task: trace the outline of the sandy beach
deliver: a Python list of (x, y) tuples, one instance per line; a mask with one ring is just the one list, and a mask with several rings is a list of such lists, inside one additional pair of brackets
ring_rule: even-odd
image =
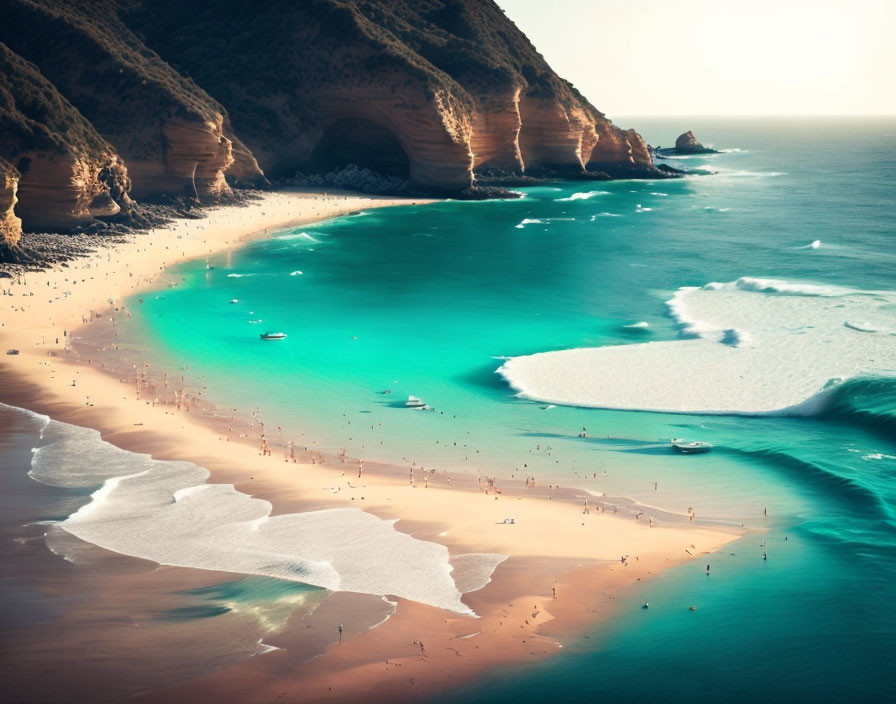
[(0, 349), (19, 349), (19, 354), (4, 357), (0, 369), (4, 381), (0, 401), (47, 414), (54, 419), (99, 430), (106, 440), (126, 450), (149, 453), (156, 459), (191, 461), (208, 469), (213, 483), (232, 483), (239, 491), (271, 501), (275, 514), (320, 508), (354, 507), (386, 519), (399, 519), (396, 528), (417, 538), (443, 544), (453, 553), (483, 552), (507, 555), (486, 587), (463, 596), (478, 618), (399, 599), (393, 616), (372, 631), (348, 629), (341, 645), (332, 627), (336, 614), (314, 633), (327, 641), (325, 656), (311, 660), (301, 641), (310, 635), (287, 626), (268, 642), (280, 650), (225, 666), (208, 675), (143, 695), (145, 701), (183, 701), (214, 697), (218, 701), (353, 700), (372, 693), (395, 700), (420, 700), (429, 692), (473, 679), (486, 668), (544, 658), (571, 642), (599, 618), (612, 614), (614, 598), (631, 584), (703, 554), (712, 553), (738, 536), (738, 531), (695, 525), (652, 524), (592, 511), (584, 515), (581, 505), (518, 492), (503, 494), (478, 490), (475, 482), (428, 486), (366, 468), (362, 482), (352, 486), (356, 465), (328, 459), (326, 464), (288, 463), (281, 450), (262, 455), (259, 437), (236, 443), (185, 409), (153, 403), (135, 393), (134, 386), (88, 364), (73, 364), (65, 350), (71, 335), (84, 325), (102, 325), (124, 296), (153, 287), (174, 262), (204, 257), (283, 228), (369, 208), (405, 204), (407, 200), (316, 193), (280, 192), (266, 194), (244, 206), (211, 208), (204, 219), (175, 221), (150, 233), (137, 235), (65, 265), (0, 281)]

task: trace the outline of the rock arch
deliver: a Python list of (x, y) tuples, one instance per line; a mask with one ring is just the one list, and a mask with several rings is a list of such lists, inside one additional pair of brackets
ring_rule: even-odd
[[(472, 156), (469, 144), (470, 130), (465, 116), (456, 114), (444, 95), (437, 94), (428, 102), (418, 102), (419, 98), (392, 96), (376, 96), (371, 88), (349, 99), (343, 95), (320, 102), (319, 109), (322, 130), (309, 154), (302, 161), (305, 167), (313, 164), (315, 157), (319, 157), (328, 145), (339, 148), (345, 144), (351, 152), (351, 158), (342, 157), (342, 161), (407, 178), (412, 184), (434, 192), (453, 192), (470, 186), (472, 179)], [(357, 158), (362, 151), (365, 159)]]

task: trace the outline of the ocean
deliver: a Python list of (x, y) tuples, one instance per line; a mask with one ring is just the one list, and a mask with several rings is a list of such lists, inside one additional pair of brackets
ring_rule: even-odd
[[(896, 119), (628, 119), (653, 144), (669, 145), (687, 128), (720, 153), (668, 160), (693, 174), (677, 180), (555, 183), (522, 189), (523, 199), (444, 203), (369, 211), (280, 233), (230, 252), (176, 266), (166, 278), (176, 285), (126, 300), (131, 319), (118, 321), (122, 344), (141, 344), (145, 359), (202, 387), (219, 406), (253, 412), (304, 446), (354, 457), (538, 481), (633, 500), (653, 510), (751, 529), (713, 558), (709, 577), (702, 562), (683, 565), (633, 589), (615, 616), (547, 662), (488, 673), (441, 701), (574, 701), (608, 696), (661, 697), (667, 701), (826, 701), (890, 696), (896, 683), (890, 661), (896, 642), (896, 258)], [(668, 441), (674, 437), (712, 442), (715, 450), (697, 457), (673, 454)], [(419, 412), (403, 407), (410, 394), (430, 407)], [(258, 339), (267, 330), (287, 333), (279, 342)]]

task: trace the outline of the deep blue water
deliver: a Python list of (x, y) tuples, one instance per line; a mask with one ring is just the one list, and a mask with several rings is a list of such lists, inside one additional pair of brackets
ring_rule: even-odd
[[(654, 182), (562, 183), (527, 189), (523, 200), (407, 207), (373, 211), (284, 233), (211, 260), (179, 266), (180, 287), (129, 301), (136, 326), (156, 344), (155, 360), (188, 370), (223, 404), (253, 410), (305, 445), (398, 462), (405, 457), (438, 469), (526, 475), (635, 499), (649, 505), (757, 528), (714, 558), (711, 578), (698, 563), (674, 569), (630, 594), (617, 616), (575, 647), (546, 663), (491, 673), (447, 700), (499, 701), (574, 700), (626, 696), (682, 701), (825, 700), (892, 697), (896, 590), (896, 390), (885, 373), (842, 385), (822, 414), (808, 418), (681, 415), (558, 407), (522, 400), (494, 373), (504, 357), (558, 349), (678, 339), (664, 302), (680, 287), (755, 276), (879, 291), (896, 290), (895, 202), (896, 120), (694, 120), (632, 121), (652, 143), (671, 144), (678, 133), (691, 128), (704, 141), (729, 152), (668, 162), (717, 174)], [(673, 457), (662, 443), (681, 435), (712, 441), (717, 451), (701, 457)], [(424, 398), (437, 412), (420, 414), (399, 407), (408, 394)], [(288, 332), (284, 342), (261, 342), (257, 335), (265, 329)], [(879, 335), (879, 349), (896, 344), (894, 335)], [(647, 329), (624, 328), (637, 320), (649, 323)]]

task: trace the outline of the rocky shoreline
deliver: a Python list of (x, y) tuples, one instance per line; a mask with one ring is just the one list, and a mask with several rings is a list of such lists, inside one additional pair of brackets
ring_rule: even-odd
[[(148, 236), (153, 228), (165, 226), (175, 219), (203, 219), (207, 215), (202, 206), (188, 199), (160, 198), (155, 202), (136, 204), (126, 213), (108, 220), (99, 220), (62, 232), (27, 232), (11, 247), (0, 242), (0, 278), (13, 278), (30, 271), (41, 271), (57, 265), (66, 266), (68, 262), (121, 242), (128, 235)], [(235, 191), (225, 199), (219, 199), (215, 205), (227, 205), (242, 206), (258, 199), (262, 191)]]

